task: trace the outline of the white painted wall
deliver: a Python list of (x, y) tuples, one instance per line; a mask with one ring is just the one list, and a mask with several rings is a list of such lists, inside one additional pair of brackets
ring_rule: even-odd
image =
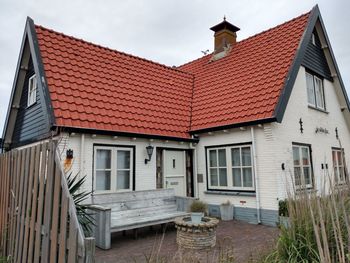
[[(147, 139), (142, 139), (138, 138), (135, 140), (125, 137), (119, 137), (115, 139), (111, 136), (102, 136), (98, 135), (95, 137), (90, 136), (92, 135), (85, 134), (84, 151), (83, 161), (84, 163), (84, 169), (83, 174), (88, 176), (86, 182), (84, 189), (91, 191), (92, 189), (93, 163), (93, 145), (98, 144), (115, 145), (136, 146), (135, 156), (136, 190), (148, 190), (156, 188), (156, 147), (163, 147), (174, 148), (189, 149), (189, 144), (187, 143), (180, 144), (179, 142), (164, 141), (156, 140), (151, 141)], [(72, 164), (71, 172), (75, 174), (81, 171), (81, 134), (76, 134), (72, 136), (68, 134), (62, 134), (60, 141), (59, 147), (62, 153), (62, 161), (65, 157), (65, 153), (67, 149), (73, 149), (74, 153), (73, 166)], [(151, 161), (146, 164), (144, 162), (147, 157), (146, 148), (149, 144), (155, 147), (153, 153)]]
[[(328, 163), (329, 174), (333, 175), (332, 151), (331, 147), (340, 147), (339, 142), (336, 138), (335, 129), (337, 127), (340, 140), (345, 151), (346, 164), (350, 164), (350, 130), (341, 111), (339, 101), (335, 91), (336, 87), (332, 82), (324, 79), (324, 87), (326, 107), (327, 114), (308, 107), (305, 71), (305, 67), (300, 67), (299, 71), (283, 120), (281, 124), (274, 123), (273, 128), (279, 141), (280, 148), (276, 156), (276, 160), (281, 163), (286, 163), (286, 176), (290, 178), (290, 174), (293, 170), (292, 150), (291, 146), (292, 142), (311, 144), (312, 150), (312, 157), (315, 179), (316, 189), (321, 190), (323, 182), (327, 177), (324, 170), (321, 169), (321, 163)], [(326, 128), (330, 134), (318, 133), (314, 133), (317, 127)], [(302, 134), (300, 131), (299, 118), (302, 118), (304, 131)], [(280, 189), (283, 190), (283, 181), (280, 177), (279, 184)], [(282, 191), (277, 194), (281, 198), (285, 197), (285, 192)]]

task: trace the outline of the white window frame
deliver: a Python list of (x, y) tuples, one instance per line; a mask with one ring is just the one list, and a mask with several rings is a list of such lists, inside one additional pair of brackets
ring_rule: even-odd
[[(104, 193), (127, 192), (131, 191), (133, 190), (134, 166), (133, 168), (134, 162), (133, 160), (134, 156), (134, 148), (132, 147), (127, 146), (123, 147), (119, 146), (94, 146), (94, 172), (93, 170), (94, 177), (93, 188), (95, 193), (99, 193), (103, 194)], [(96, 188), (97, 174), (96, 176), (97, 168), (96, 164), (97, 156), (97, 150), (110, 150), (111, 152), (111, 169), (107, 169), (111, 171), (111, 183), (110, 181), (111, 189), (109, 190), (97, 190)], [(119, 169), (117, 166), (117, 152), (119, 151), (129, 151), (130, 153), (130, 168), (128, 169)], [(129, 176), (130, 176), (129, 181), (129, 188), (127, 189), (117, 189), (117, 171), (126, 171), (126, 170), (130, 171)]]
[[(207, 170), (208, 190), (216, 190), (239, 191), (255, 191), (255, 180), (254, 167), (253, 150), (251, 144), (244, 144), (240, 145), (236, 145), (211, 147), (206, 147), (206, 154)], [(233, 170), (232, 159), (231, 157), (232, 153), (231, 149), (239, 148), (240, 150), (240, 158), (242, 158), (241, 154), (242, 150), (241, 149), (246, 147), (250, 147), (251, 161), (251, 166), (242, 166), (242, 161), (240, 166), (241, 170), (241, 179), (243, 185), (243, 174), (242, 169), (246, 167), (251, 167), (252, 171), (252, 187), (246, 187), (242, 186), (242, 187), (233, 186)], [(210, 150), (219, 150), (221, 149), (225, 149), (226, 157), (226, 168), (227, 182), (227, 186), (217, 186), (211, 185), (211, 179), (210, 168), (225, 168), (223, 167), (210, 167)], [(219, 165), (219, 163), (216, 164)], [(218, 176), (219, 178), (219, 173)]]
[[(320, 78), (308, 72), (306, 72), (306, 79), (307, 97), (308, 105), (314, 108), (324, 111), (326, 110), (325, 96), (324, 89), (323, 80)], [(319, 82), (321, 86), (320, 87), (321, 102), (322, 100), (323, 105), (317, 105), (319, 104), (318, 102), (316, 90), (316, 81), (320, 81)], [(309, 88), (312, 88), (314, 97), (313, 99), (315, 103), (314, 104), (310, 102), (309, 101), (309, 94), (308, 92)], [(312, 79), (312, 87), (307, 86), (309, 85), (307, 79), (309, 75)]]
[(315, 33), (312, 33), (312, 39), (311, 37), (312, 44), (316, 46), (316, 38)]
[[(208, 174), (209, 186), (216, 189), (227, 189), (228, 185), (229, 187), (228, 176), (228, 164), (227, 153), (227, 149), (223, 147), (219, 148), (212, 148), (208, 149), (207, 155), (208, 157)], [(226, 174), (227, 180), (226, 178), (227, 186), (221, 186), (220, 183), (220, 169), (226, 169)], [(211, 169), (215, 169), (217, 170), (218, 184), (217, 186), (211, 184), (211, 173), (210, 175)], [(219, 163), (219, 150), (225, 150), (226, 164), (226, 166), (220, 166)], [(217, 165), (212, 167), (210, 165), (210, 151), (216, 151), (216, 159)]]
[[(346, 173), (344, 161), (344, 149), (336, 148), (332, 148), (332, 159), (333, 165), (334, 179), (336, 184), (344, 184), (346, 181), (347, 174)], [(339, 177), (341, 171), (342, 170), (343, 174), (343, 178), (341, 181)], [(341, 165), (339, 162), (339, 158), (338, 153), (340, 152), (341, 154)], [(336, 153), (336, 159), (334, 163), (334, 161), (333, 154)]]
[[(298, 189), (305, 189), (303, 188), (309, 189), (313, 188), (314, 181), (313, 180), (313, 171), (311, 155), (311, 146), (308, 145), (294, 144), (292, 146), (292, 154), (293, 166), (294, 184), (297, 190)], [(302, 161), (302, 149), (307, 149), (308, 153), (308, 157), (309, 163), (308, 165), (304, 165)], [(298, 185), (296, 184), (295, 169), (296, 168), (300, 168), (301, 176), (300, 180), (302, 184)], [(294, 162), (294, 148), (298, 148), (299, 152), (299, 165), (295, 165)], [(306, 184), (305, 181), (304, 168), (309, 168), (310, 176), (310, 184)]]
[(27, 103), (27, 107), (29, 107), (35, 104), (36, 103), (37, 87), (37, 79), (35, 74), (29, 78), (28, 85), (28, 94)]

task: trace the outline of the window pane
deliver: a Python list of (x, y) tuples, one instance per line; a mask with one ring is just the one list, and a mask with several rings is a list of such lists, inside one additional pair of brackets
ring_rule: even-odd
[(304, 165), (308, 165), (310, 164), (309, 157), (309, 149), (305, 147), (301, 148), (302, 150), (302, 164)]
[(96, 171), (96, 190), (108, 190), (112, 189), (110, 187), (111, 176), (110, 171)]
[(324, 102), (323, 93), (322, 80), (318, 78), (315, 77), (315, 85), (316, 99), (316, 103), (318, 108), (324, 109)]
[(336, 182), (339, 182), (339, 178), (338, 169), (337, 167), (334, 167), (334, 177)]
[(111, 167), (111, 150), (102, 150), (100, 149), (96, 151), (96, 169), (110, 169)]
[(212, 186), (218, 186), (218, 180), (217, 169), (215, 168), (211, 168), (210, 171), (210, 181)]
[(130, 151), (117, 150), (117, 169), (129, 169), (130, 167)]
[(236, 187), (240, 187), (242, 186), (241, 177), (241, 169), (239, 168), (234, 168), (232, 169), (233, 175), (233, 186)]
[(210, 150), (209, 153), (209, 166), (212, 167), (217, 167), (217, 159), (216, 150)]
[(252, 174), (252, 169), (250, 168), (243, 168), (243, 186), (246, 187), (253, 187)]
[(303, 170), (304, 171), (304, 175), (305, 185), (307, 185), (311, 184), (311, 168), (309, 167), (304, 167)]
[(338, 165), (337, 158), (337, 151), (335, 150), (332, 151), (332, 155), (333, 163), (334, 167)]
[(242, 165), (245, 166), (251, 166), (251, 151), (250, 147), (245, 147), (243, 148), (242, 149)]
[(221, 167), (226, 167), (226, 150), (224, 149), (220, 149), (219, 151), (218, 149), (219, 165)]
[(299, 147), (294, 146), (293, 149), (293, 155), (294, 165), (300, 165), (300, 160)]
[(346, 181), (345, 180), (345, 172), (343, 167), (339, 167), (339, 174), (340, 172), (339, 176), (339, 180), (342, 182)]
[(314, 91), (313, 76), (311, 74), (307, 73), (306, 73), (306, 79), (307, 89), (308, 103), (315, 106), (315, 96)]
[(232, 166), (240, 166), (240, 149), (238, 148), (232, 148), (231, 150)]
[(129, 189), (130, 187), (130, 171), (117, 171), (117, 189)]
[(219, 170), (220, 186), (227, 186), (227, 169), (225, 168), (220, 168)]
[(301, 168), (299, 167), (294, 167), (295, 184), (295, 185), (300, 186), (301, 184)]
[(343, 161), (342, 152), (341, 151), (337, 151), (337, 156), (338, 166), (342, 166), (343, 165)]

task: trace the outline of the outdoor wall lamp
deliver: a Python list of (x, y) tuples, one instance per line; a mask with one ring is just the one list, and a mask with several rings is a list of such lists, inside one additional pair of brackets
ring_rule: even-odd
[(146, 147), (147, 155), (148, 155), (148, 159), (145, 159), (145, 164), (147, 164), (150, 160), (151, 162), (151, 159), (153, 152), (154, 147), (150, 145)]
[(66, 152), (66, 159), (73, 159), (73, 150), (72, 149), (68, 149)]

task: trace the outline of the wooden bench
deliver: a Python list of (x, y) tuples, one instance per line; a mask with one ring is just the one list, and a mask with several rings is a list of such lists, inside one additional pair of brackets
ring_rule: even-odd
[(176, 217), (183, 216), (188, 214), (188, 209), (194, 198), (179, 197), (175, 196), (174, 189), (161, 189), (159, 190), (137, 191), (121, 193), (103, 194), (97, 194), (91, 197), (91, 204), (90, 208), (93, 212), (95, 220), (94, 235), (97, 246), (103, 249), (109, 249), (111, 245), (111, 233), (144, 227), (173, 222)]

